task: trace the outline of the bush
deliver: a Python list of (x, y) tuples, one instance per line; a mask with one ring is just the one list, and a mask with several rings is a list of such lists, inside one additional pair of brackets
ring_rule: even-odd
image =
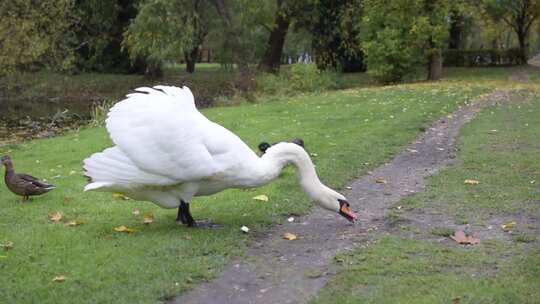
[(449, 49), (444, 51), (443, 56), (443, 66), (460, 67), (468, 67), (491, 66), (507, 66), (524, 64), (521, 60), (519, 49), (514, 48), (505, 50), (497, 49), (467, 50), (461, 50)]
[(289, 69), (285, 69), (278, 75), (270, 74), (266, 73), (260, 74), (256, 77), (256, 82), (257, 92), (262, 94), (281, 95), (288, 95), (309, 92), (319, 92), (330, 89), (335, 89), (339, 88), (338, 78), (336, 73), (318, 70), (314, 64), (293, 64)]

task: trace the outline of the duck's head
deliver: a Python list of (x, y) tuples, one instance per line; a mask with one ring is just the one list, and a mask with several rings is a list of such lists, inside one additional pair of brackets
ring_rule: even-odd
[(325, 192), (314, 198), (314, 202), (316, 203), (325, 209), (336, 212), (351, 222), (353, 222), (357, 219), (357, 215), (350, 209), (350, 205), (345, 197), (341, 194), (327, 187), (326, 186), (323, 192)]
[(0, 162), (3, 164), (1, 165), (7, 166), (12, 165), (12, 163), (11, 159), (9, 155), (4, 155), (6, 156), (2, 156), (2, 159), (1, 157)]

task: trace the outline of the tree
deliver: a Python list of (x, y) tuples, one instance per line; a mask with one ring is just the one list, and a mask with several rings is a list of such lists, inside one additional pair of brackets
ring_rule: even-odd
[(440, 65), (440, 50), (446, 42), (446, 38), (448, 34), (447, 23), (448, 9), (446, 0), (364, 0), (364, 14), (362, 32), (362, 45), (365, 52), (368, 72), (383, 83), (393, 83), (402, 81), (406, 75), (415, 72), (418, 67), (429, 63), (428, 67), (430, 79), (434, 79), (435, 71), (430, 71)]
[(129, 26), (125, 34), (124, 45), (128, 48), (130, 56), (134, 61), (141, 57), (148, 61), (150, 65), (147, 75), (159, 76), (161, 69), (161, 63), (165, 60), (177, 60), (182, 57), (186, 63), (186, 70), (191, 73), (194, 71), (199, 49), (209, 30), (209, 24), (213, 21), (212, 11), (209, 7), (210, 3), (205, 0), (150, 0), (143, 3), (137, 16)]
[(535, 20), (537, 20), (540, 15), (540, 0), (484, 0), (483, 3), (487, 13), (495, 20), (501, 19), (510, 27), (515, 31), (518, 39), (520, 51), (520, 60), (522, 64), (527, 63), (528, 58), (530, 29)]
[(40, 1), (22, 0), (0, 1), (0, 59), (0, 75), (18, 70), (26, 70), (46, 66), (56, 70), (69, 70), (73, 64), (73, 51), (67, 42), (76, 40), (70, 29), (74, 21), (72, 0), (46, 0)]
[(129, 55), (127, 51), (122, 49), (123, 34), (132, 19), (137, 15), (136, 0), (117, 0), (113, 1), (91, 0), (76, 0), (75, 4), (75, 8), (78, 19), (78, 23), (74, 26), (77, 39), (75, 49), (77, 56), (77, 65), (79, 69), (103, 72), (133, 72), (134, 68), (130, 61)]
[(312, 46), (314, 53), (316, 63), (319, 69), (328, 69), (326, 68), (340, 69), (345, 72), (364, 71), (365, 67), (363, 60), (363, 54), (360, 44), (359, 36), (360, 30), (360, 23), (362, 15), (360, 0), (320, 0), (315, 2), (311, 19), (310, 29), (313, 34), (312, 39)]

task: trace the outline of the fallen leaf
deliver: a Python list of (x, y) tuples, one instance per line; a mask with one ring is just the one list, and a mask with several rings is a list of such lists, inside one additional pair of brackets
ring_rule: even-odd
[(66, 278), (65, 277), (64, 275), (62, 275), (54, 277), (52, 281), (55, 282), (64, 282)]
[(48, 214), (49, 219), (53, 222), (59, 222), (63, 217), (63, 213), (58, 211), (57, 212), (51, 213)]
[(388, 182), (386, 180), (382, 178), (378, 178), (377, 180), (376, 178), (376, 183), (385, 184)]
[(132, 212), (133, 215), (138, 216), (140, 213), (139, 209), (134, 209)]
[(69, 175), (73, 175), (77, 173), (75, 170), (71, 170), (69, 173)]
[(474, 185), (478, 185), (480, 182), (477, 180), (470, 179), (466, 179), (465, 181), (464, 179), (464, 184)]
[(472, 244), (470, 245), (478, 244), (480, 241), (480, 239), (472, 237), (473, 236), (467, 236), (464, 231), (460, 230), (456, 230), (458, 231), (455, 231), (454, 235), (450, 237), (458, 243), (461, 244)]
[(154, 215), (151, 213), (145, 213), (143, 219), (143, 223), (149, 225), (147, 224), (151, 224), (154, 220)]
[(136, 232), (136, 230), (131, 228), (125, 227), (127, 226), (121, 225), (123, 226), (115, 227), (114, 229), (115, 231), (120, 232), (124, 232), (129, 234), (132, 233)]
[(515, 222), (510, 222), (506, 223), (502, 225), (501, 226), (502, 229), (506, 231), (508, 231), (514, 228), (517, 223)]
[(293, 222), (294, 221), (294, 217), (290, 217), (286, 220), (289, 222)]
[(252, 198), (252, 199), (261, 201), (268, 202), (269, 199), (268, 196), (267, 196), (263, 194), (264, 195), (259, 195)]
[(128, 200), (129, 200), (129, 197), (125, 196), (124, 194), (115, 192), (115, 193), (112, 194), (113, 198), (117, 199)]
[(249, 228), (245, 226), (242, 226), (241, 229), (242, 232), (247, 233), (249, 232)]
[(71, 227), (82, 225), (84, 222), (85, 221), (78, 220), (73, 220), (69, 221), (64, 225), (68, 226), (72, 226)]
[(0, 244), (1, 248), (2, 246), (4, 250), (7, 251), (13, 248), (13, 242), (9, 241), (5, 241), (7, 242)]
[(283, 238), (290, 241), (297, 239), (297, 236), (294, 234), (287, 232), (285, 234), (284, 232)]
[(456, 297), (452, 299), (452, 304), (460, 304), (460, 297)]

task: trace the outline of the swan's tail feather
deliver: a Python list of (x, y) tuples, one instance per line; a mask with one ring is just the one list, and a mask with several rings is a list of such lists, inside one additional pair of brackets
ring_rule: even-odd
[(169, 184), (172, 182), (167, 178), (148, 173), (141, 170), (117, 147), (113, 147), (104, 150), (103, 152), (96, 153), (84, 160), (83, 168), (88, 179), (89, 184), (85, 186), (84, 191), (96, 190), (103, 188), (129, 188), (144, 184), (152, 184), (156, 185)]

